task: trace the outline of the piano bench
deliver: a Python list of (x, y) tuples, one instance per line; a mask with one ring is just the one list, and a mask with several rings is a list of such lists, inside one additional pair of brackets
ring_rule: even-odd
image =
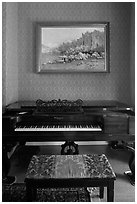
[(76, 188), (85, 187), (83, 188), (92, 187), (100, 187), (100, 198), (103, 198), (104, 191), (104, 187), (107, 187), (107, 201), (114, 202), (114, 181), (116, 178), (115, 174), (108, 160), (104, 154), (100, 155), (95, 154), (91, 155), (84, 154), (82, 155), (38, 155), (40, 156), (34, 155), (30, 162), (27, 170), (25, 179), (26, 187), (26, 195), (28, 201), (35, 201), (37, 194), (37, 189), (40, 188), (72, 188), (70, 187)]

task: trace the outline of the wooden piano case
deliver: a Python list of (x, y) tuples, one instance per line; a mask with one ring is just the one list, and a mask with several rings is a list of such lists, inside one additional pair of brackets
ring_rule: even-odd
[(104, 133), (111, 134), (127, 134), (128, 132), (129, 120), (129, 116), (126, 114), (121, 113), (117, 112), (111, 112), (104, 115)]

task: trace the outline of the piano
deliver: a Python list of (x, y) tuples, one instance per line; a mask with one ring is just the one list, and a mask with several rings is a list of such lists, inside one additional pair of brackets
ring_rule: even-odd
[(119, 141), (123, 140), (128, 141), (133, 141), (134, 139), (135, 131), (134, 127), (135, 123), (135, 114), (133, 108), (119, 102), (113, 101), (83, 101), (79, 99), (75, 101), (59, 100), (44, 101), (40, 100), (34, 101), (24, 101), (16, 102), (7, 106), (3, 114), (2, 119), (2, 138), (4, 143), (9, 142), (16, 142), (16, 141), (24, 143), (34, 141), (32, 142), (43, 141), (77, 141)]
[(79, 99), (75, 101), (64, 100), (58, 99), (59, 100), (44, 101), (40, 99), (36, 101), (20, 101), (10, 104), (6, 107), (2, 117), (2, 138), (3, 146), (6, 147), (17, 142), (21, 144), (25, 144), (26, 142), (55, 141), (62, 141), (66, 142), (61, 146), (61, 154), (79, 154), (78, 148), (77, 141), (108, 141), (113, 148), (117, 148), (120, 142), (124, 143), (133, 142), (135, 141), (135, 113), (133, 108), (125, 104), (115, 101), (83, 101)]

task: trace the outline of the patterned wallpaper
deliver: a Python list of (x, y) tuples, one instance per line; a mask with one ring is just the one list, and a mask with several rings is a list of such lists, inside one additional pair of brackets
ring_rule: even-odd
[[(35, 100), (39, 98), (47, 100), (58, 98), (64, 99), (65, 98), (74, 100), (80, 98), (86, 100), (101, 100), (105, 99), (110, 100), (117, 100), (129, 103), (131, 99), (130, 92), (130, 3), (104, 3), (100, 2), (96, 3), (90, 2), (40, 2), (20, 2), (18, 5), (18, 56), (18, 100)], [(110, 22), (110, 73), (60, 73), (36, 74), (35, 69), (35, 31), (34, 27), (36, 21), (51, 22), (55, 21), (60, 22), (69, 21), (67, 22), (74, 21), (91, 22), (98, 21), (106, 21)]]
[(6, 5), (7, 4), (3, 3), (2, 12), (2, 105), (5, 105), (6, 103)]
[(10, 3), (6, 4), (5, 2), (2, 3), (3, 13), (2, 11), (3, 17), (2, 42), (2, 88), (3, 88), (2, 93), (2, 104), (5, 105), (9, 103), (16, 102), (14, 101), (18, 99), (18, 55), (17, 51), (18, 47), (18, 42), (17, 40), (18, 36), (17, 37), (18, 23), (17, 21), (18, 17), (18, 8), (17, 3)]

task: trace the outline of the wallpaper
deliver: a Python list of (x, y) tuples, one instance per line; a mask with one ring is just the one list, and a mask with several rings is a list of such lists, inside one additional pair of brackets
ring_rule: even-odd
[(17, 17), (18, 19), (17, 13), (18, 15), (17, 10), (18, 10), (17, 3), (11, 4), (13, 3), (6, 4), (5, 1), (2, 5), (3, 11), (3, 26), (2, 33), (2, 49), (3, 53), (2, 58), (2, 89), (3, 87), (2, 94), (2, 101), (3, 105), (6, 105), (13, 102), (18, 99), (18, 55), (17, 51), (18, 47), (17, 34), (18, 26)]
[(2, 11), (2, 105), (5, 105), (6, 103), (6, 4), (3, 4)]
[[(18, 74), (18, 100), (36, 100), (40, 98), (44, 100), (59, 99), (70, 99), (74, 100), (80, 98), (84, 100), (118, 100), (127, 103), (131, 103), (131, 98), (130, 83), (131, 85), (130, 68), (131, 63), (130, 60), (130, 18), (131, 14), (130, 3), (116, 3), (108, 2), (110, 3), (75, 2), (20, 2), (18, 5), (18, 28), (13, 32), (17, 33), (18, 50), (17, 54)], [(36, 37), (35, 22), (55, 22), (68, 22), (77, 21), (86, 22), (105, 21), (110, 22), (110, 73), (55, 73), (37, 74), (35, 64), (35, 43)], [(9, 99), (6, 103), (10, 103)]]

